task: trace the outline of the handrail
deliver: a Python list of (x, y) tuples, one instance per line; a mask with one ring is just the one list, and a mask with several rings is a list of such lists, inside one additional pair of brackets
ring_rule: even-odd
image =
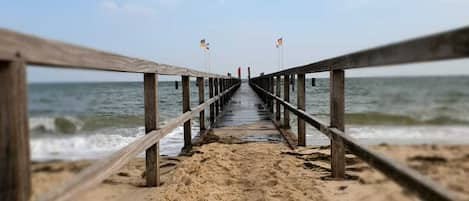
[(400, 42), (360, 51), (300, 66), (290, 68), (276, 72), (263, 75), (258, 77), (271, 77), (280, 75), (284, 75), (312, 73), (334, 70), (344, 69), (362, 68), (376, 66), (382, 66), (420, 62), (444, 60), (469, 57), (469, 27), (464, 27), (458, 29)]
[[(345, 178), (345, 148), (349, 151), (390, 177), (399, 184), (417, 192), (420, 197), (426, 200), (455, 200), (454, 195), (444, 188), (413, 170), (391, 160), (361, 145), (345, 134), (345, 70), (350, 69), (381, 66), (419, 62), (436, 61), (469, 57), (469, 27), (462, 28), (383, 46), (357, 52), (301, 66), (295, 67), (272, 73), (255, 77), (249, 80), (250, 85), (266, 103), (272, 112), (275, 100), (275, 123), (280, 126), (289, 129), (289, 111), (297, 115), (298, 127), (298, 146), (306, 145), (305, 121), (331, 138), (331, 164), (332, 176), (336, 178)], [(330, 124), (329, 126), (308, 114), (305, 110), (305, 74), (310, 73), (325, 72), (330, 71)], [(290, 77), (297, 75), (297, 101), (298, 108), (289, 103)], [(281, 104), (284, 108), (283, 120), (281, 120)], [(281, 90), (283, 84), (283, 100), (280, 96)]]
[(80, 172), (80, 173), (64, 184), (39, 198), (38, 201), (60, 201), (69, 200), (91, 188), (97, 185), (123, 166), (138, 154), (147, 149), (168, 134), (178, 126), (195, 116), (200, 112), (225, 95), (235, 90), (239, 87), (240, 83), (239, 83), (226, 90), (222, 93), (210, 99), (194, 108), (190, 111), (184, 113), (171, 121), (159, 130), (155, 130), (136, 140), (105, 159), (100, 160), (96, 162), (91, 166)]
[(301, 118), (317, 129), (331, 139), (340, 137), (349, 151), (379, 170), (383, 173), (402, 185), (410, 188), (414, 191), (418, 192), (419, 196), (428, 200), (455, 200), (454, 195), (440, 185), (425, 177), (416, 171), (400, 163), (374, 151), (360, 144), (355, 140), (347, 135), (342, 131), (332, 127), (327, 126), (327, 125), (309, 114), (299, 109), (271, 93), (252, 83), (252, 85), (255, 89), (281, 103), (284, 107), (298, 116), (298, 118)]
[(28, 64), (54, 67), (83, 69), (139, 73), (156, 73), (162, 75), (180, 75), (197, 77), (231, 78), (227, 76), (202, 72), (186, 68), (172, 65), (158, 63), (141, 59), (129, 57), (70, 44), (52, 40), (45, 39), (0, 28), (0, 60), (16, 60), (19, 56)]
[[(107, 158), (98, 161), (65, 184), (42, 196), (40, 200), (47, 201), (68, 200), (90, 188), (98, 184), (115, 171), (121, 167), (133, 157), (145, 150), (146, 155), (145, 166), (147, 186), (160, 186), (160, 169), (159, 140), (180, 124), (184, 123), (184, 148), (190, 148), (192, 136), (191, 131), (191, 118), (199, 113), (201, 132), (205, 130), (205, 116), (204, 109), (210, 106), (210, 125), (214, 124), (217, 115), (240, 84), (239, 78), (202, 72), (189, 69), (110, 53), (19, 33), (0, 28), (0, 143), (0, 197), (5, 200), (28, 201), (31, 195), (30, 157), (27, 100), (27, 93), (26, 70), (27, 64), (64, 68), (69, 68), (138, 73), (143, 74), (145, 118), (145, 135)], [(181, 75), (182, 85), (183, 114), (172, 121), (163, 128), (159, 128), (158, 83), (158, 75)], [(191, 109), (190, 104), (190, 77), (197, 78), (200, 105)], [(204, 100), (204, 78), (208, 78), (209, 100)]]

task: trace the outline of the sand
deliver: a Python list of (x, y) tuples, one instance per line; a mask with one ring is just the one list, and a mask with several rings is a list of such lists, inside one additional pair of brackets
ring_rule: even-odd
[[(419, 200), (410, 192), (403, 189), (387, 178), (352, 155), (347, 155), (347, 179), (339, 181), (330, 178), (329, 147), (310, 147), (302, 148), (292, 151), (285, 144), (277, 142), (252, 142), (248, 143), (231, 138), (220, 138), (212, 134), (205, 143), (194, 148), (188, 156), (180, 157), (164, 157), (163, 168), (163, 186), (156, 188), (145, 187), (144, 170), (144, 159), (136, 158), (101, 184), (75, 200), (130, 200), (134, 201), (143, 200), (202, 200), (206, 201), (221, 200), (347, 200), (367, 201), (376, 200), (380, 201), (405, 200)], [(384, 154), (404, 163), (439, 182), (453, 192), (461, 200), (469, 200), (469, 186), (466, 182), (469, 178), (469, 145), (380, 145), (372, 147)], [(33, 198), (69, 178), (88, 165), (90, 161), (62, 162), (33, 163)]]

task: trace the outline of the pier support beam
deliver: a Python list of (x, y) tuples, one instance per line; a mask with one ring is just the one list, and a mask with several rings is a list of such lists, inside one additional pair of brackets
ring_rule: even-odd
[[(199, 104), (203, 104), (205, 101), (204, 83), (204, 78), (202, 77), (197, 77), (198, 89), (199, 100)], [(199, 117), (200, 131), (204, 131), (206, 129), (205, 122), (205, 110), (202, 110), (199, 115)]]
[(26, 68), (24, 61), (0, 61), (0, 200), (26, 201), (29, 200), (31, 193), (30, 156), (27, 99)]
[[(280, 97), (281, 89), (280, 84), (281, 86), (281, 76), (277, 76), (276, 79), (276, 96), (279, 97)], [(281, 109), (280, 105), (281, 105), (279, 101), (275, 101), (276, 103), (276, 110), (275, 117), (276, 121), (280, 121), (281, 113)]]
[[(298, 109), (305, 111), (305, 74), (298, 74), (297, 77), (297, 105)], [(306, 146), (306, 142), (305, 121), (301, 118), (297, 117), (297, 124), (298, 146)]]
[[(215, 106), (213, 102), (211, 105), (210, 103), (210, 118), (209, 116), (210, 121), (210, 125), (213, 125), (214, 124), (215, 116)], [(214, 97), (214, 88), (213, 84), (214, 86), (213, 78), (209, 78), (209, 97), (210, 99)]]
[[(269, 92), (273, 94), (274, 92), (274, 78), (272, 77), (267, 78), (269, 79)], [(275, 99), (271, 98), (269, 100), (269, 110), (272, 114), (274, 111), (274, 100)]]
[[(215, 92), (215, 96), (218, 96), (219, 92), (219, 88), (218, 86), (219, 80), (218, 78), (214, 78), (214, 84)], [(219, 99), (215, 101), (215, 113), (216, 117), (218, 117), (220, 110), (220, 103)]]
[[(182, 84), (183, 108), (183, 113), (190, 111), (190, 80), (189, 76), (182, 76)], [(184, 124), (184, 149), (186, 149), (190, 148), (191, 144), (191, 138), (192, 140), (191, 131), (191, 121), (189, 118)]]
[[(344, 90), (345, 83), (344, 82), (344, 74), (345, 74), (343, 70), (333, 70), (330, 74), (330, 119), (331, 127), (334, 127), (342, 131), (345, 129), (344, 116), (345, 105)], [(335, 178), (339, 178), (341, 179), (345, 177), (345, 151), (344, 144), (342, 138), (333, 137), (336, 135), (332, 135), (331, 142), (331, 160), (332, 176)]]
[[(290, 76), (288, 75), (284, 75), (284, 83), (283, 81), (284, 87), (284, 101), (289, 102), (290, 96), (289, 98), (290, 84)], [(289, 110), (284, 107), (283, 125), (284, 128), (290, 128), (290, 121)]]
[[(157, 130), (159, 126), (159, 111), (158, 104), (159, 100), (158, 93), (158, 75), (153, 73), (144, 73), (144, 96), (145, 118), (145, 132), (149, 133), (154, 130)], [(159, 141), (146, 150), (146, 163), (145, 170), (146, 182), (147, 186), (152, 187), (160, 185), (160, 170), (159, 166), (160, 162), (159, 145)]]

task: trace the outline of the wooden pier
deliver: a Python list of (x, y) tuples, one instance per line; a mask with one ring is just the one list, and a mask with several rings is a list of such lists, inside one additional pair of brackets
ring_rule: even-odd
[[(145, 135), (108, 157), (97, 161), (67, 182), (40, 197), (40, 201), (54, 201), (71, 200), (95, 187), (126, 164), (139, 153), (146, 151), (145, 165), (146, 186), (155, 187), (160, 185), (160, 166), (159, 141), (178, 126), (184, 125), (184, 150), (190, 150), (193, 145), (192, 118), (200, 118), (200, 138), (204, 141), (215, 135), (218, 141), (237, 143), (266, 142), (292, 146), (306, 146), (306, 135), (305, 124), (310, 124), (331, 139), (331, 177), (342, 180), (346, 175), (346, 151), (350, 152), (388, 176), (407, 189), (416, 193), (425, 200), (455, 200), (454, 196), (446, 189), (415, 171), (378, 153), (359, 143), (344, 132), (345, 94), (344, 82), (347, 69), (452, 59), (469, 57), (469, 27), (375, 48), (251, 78), (248, 83), (232, 77), (196, 71), (187, 68), (153, 62), (124, 56), (22, 34), (0, 28), (0, 131), (0, 200), (24, 201), (29, 200), (31, 193), (30, 160), (27, 99), (26, 65), (37, 65), (53, 67), (110, 71), (140, 73), (144, 79)], [(306, 73), (330, 72), (330, 124), (325, 124), (305, 111), (305, 85)], [(163, 126), (159, 126), (158, 87), (158, 75), (170, 75), (181, 76), (182, 98), (182, 114)], [(198, 94), (199, 106), (190, 107), (190, 78), (195, 78), (198, 84)], [(289, 126), (291, 114), (298, 116), (297, 139), (293, 136)], [(208, 80), (209, 97), (204, 97), (204, 80)], [(297, 104), (290, 103), (290, 93), (297, 93)], [(290, 91), (290, 83), (297, 84), (296, 91)], [(260, 167), (253, 166), (254, 171), (261, 171)], [(205, 118), (209, 119), (209, 124), (205, 125)], [(247, 155), (256, 152), (242, 152)], [(249, 156), (244, 162), (252, 160)]]

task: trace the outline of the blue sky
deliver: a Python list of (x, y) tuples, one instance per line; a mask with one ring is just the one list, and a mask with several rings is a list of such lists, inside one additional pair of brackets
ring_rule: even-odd
[[(402, 0), (384, 1), (362, 0), (289, 0), (271, 0), (267, 1), (239, 0), (140, 0), (133, 1), (113, 0), (84, 0), (76, 1), (44, 0), (40, 1), (10, 0), (0, 0), (0, 27), (126, 55), (205, 71), (203, 54), (198, 45), (201, 38), (205, 38), (211, 43), (211, 62), (213, 71), (217, 73), (235, 72), (237, 66), (251, 66), (254, 73), (278, 71), (278, 56), (274, 41), (281, 35), (284, 39), (284, 65), (288, 67), (309, 63), (362, 49), (423, 35), (469, 25), (469, 0), (418, 0), (406, 1)], [(456, 60), (454, 61), (346, 71), (347, 75), (354, 76), (443, 75), (469, 75), (469, 60)], [(33, 82), (70, 81), (133, 81), (142, 79), (140, 74), (110, 73), (93, 71), (67, 70), (52, 68), (28, 68), (28, 79)]]

